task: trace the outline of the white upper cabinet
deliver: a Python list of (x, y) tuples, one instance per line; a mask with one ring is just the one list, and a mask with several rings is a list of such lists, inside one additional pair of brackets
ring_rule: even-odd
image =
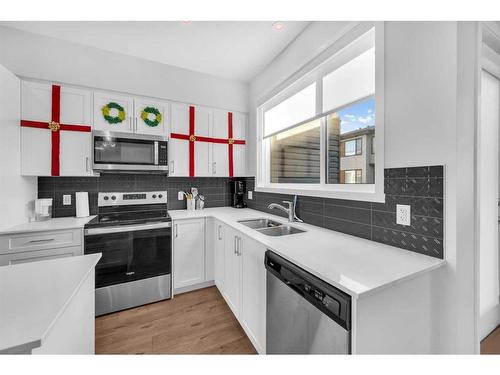
[(211, 167), (210, 169), (211, 157), (210, 152), (211, 150), (210, 143), (203, 139), (210, 137), (212, 111), (210, 108), (185, 104), (173, 103), (171, 106), (171, 123), (169, 145), (169, 176), (211, 176)]
[(245, 114), (234, 112), (233, 115), (233, 137), (235, 141), (241, 140), (246, 142), (243, 144), (234, 143), (233, 147), (233, 177), (242, 177), (246, 176), (246, 153), (247, 147), (246, 141), (247, 121), (247, 117)]
[(134, 124), (133, 126), (136, 133), (168, 137), (169, 111), (169, 103), (164, 101), (159, 101), (146, 98), (134, 98)]
[(120, 95), (114, 93), (98, 92), (94, 92), (94, 129), (105, 131), (115, 131), (119, 132), (132, 133), (134, 132), (133, 110), (133, 97)]
[[(235, 112), (229, 112), (225, 110), (213, 109), (212, 137), (228, 141), (225, 143), (212, 143), (212, 176), (229, 177), (245, 176), (246, 170), (246, 161), (245, 157), (246, 151), (246, 115)], [(234, 142), (230, 148), (229, 144), (229, 139)], [(229, 162), (232, 156), (232, 164)], [(245, 144), (241, 144), (243, 140)]]
[(169, 169), (169, 176), (189, 176), (189, 140), (175, 138), (172, 134), (176, 135), (177, 134), (188, 135), (189, 129), (189, 105), (174, 103), (171, 106), (171, 122), (170, 133), (171, 131), (168, 147)]
[[(212, 143), (212, 175), (215, 176), (225, 177), (229, 176), (228, 164), (229, 160), (229, 147), (228, 143)], [(214, 109), (213, 114), (212, 137), (222, 139), (229, 139), (228, 130), (228, 111), (216, 109)]]
[(22, 175), (45, 176), (88, 176), (93, 174), (90, 168), (91, 161), (92, 94), (90, 90), (38, 82), (23, 81), (21, 95), (21, 135)]

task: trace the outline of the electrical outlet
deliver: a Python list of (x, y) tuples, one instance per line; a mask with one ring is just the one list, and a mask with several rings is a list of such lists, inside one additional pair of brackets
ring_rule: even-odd
[(253, 191), (248, 191), (248, 199), (251, 200), (253, 199)]
[(67, 194), (69, 195), (63, 195), (63, 205), (71, 205), (71, 195)]
[(409, 226), (411, 226), (411, 206), (409, 205), (403, 205), (397, 204), (396, 207), (396, 223), (400, 225)]
[(184, 193), (183, 191), (179, 191), (178, 194), (178, 200), (184, 200)]

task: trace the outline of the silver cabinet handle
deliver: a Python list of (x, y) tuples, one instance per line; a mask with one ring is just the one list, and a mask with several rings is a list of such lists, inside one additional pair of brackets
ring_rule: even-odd
[(234, 236), (234, 254), (238, 255), (237, 254), (237, 236)]
[(213, 162), (212, 169), (212, 174), (216, 174), (216, 162)]
[(242, 255), (241, 246), (241, 237), (238, 237), (238, 256), (241, 256)]
[(221, 233), (221, 225), (219, 225), (218, 228), (218, 240), (222, 240)]
[(50, 242), (55, 240), (54, 238), (50, 238), (48, 239), (42, 239), (34, 240), (30, 240), (29, 243), (35, 243)]
[(89, 157), (86, 157), (85, 160), (85, 164), (86, 172), (89, 172)]
[(128, 125), (129, 130), (132, 130), (133, 132), (133, 128), (132, 117), (131, 115), (129, 118), (129, 125), (128, 123), (129, 127)]
[(174, 230), (175, 234), (174, 233), (176, 239), (178, 236), (178, 224), (175, 224)]
[(169, 163), (171, 164), (169, 173), (174, 173), (174, 162), (173, 160)]
[(133, 119), (135, 120), (134, 123), (134, 131), (137, 132), (138, 126), (138, 118), (136, 117)]

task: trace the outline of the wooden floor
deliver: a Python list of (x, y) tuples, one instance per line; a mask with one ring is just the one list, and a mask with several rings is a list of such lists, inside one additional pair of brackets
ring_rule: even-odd
[(255, 354), (257, 353), (216, 287), (212, 287), (178, 295), (173, 299), (143, 306), (103, 316), (96, 318), (96, 354)]
[(500, 326), (499, 326), (489, 335), (481, 342), (480, 348), (481, 354), (500, 354)]

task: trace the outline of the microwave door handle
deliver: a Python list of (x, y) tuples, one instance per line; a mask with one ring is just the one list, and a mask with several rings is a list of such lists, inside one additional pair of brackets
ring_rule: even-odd
[(159, 148), (158, 141), (154, 141), (154, 165), (158, 165), (159, 163), (159, 155), (158, 157), (159, 152)]

